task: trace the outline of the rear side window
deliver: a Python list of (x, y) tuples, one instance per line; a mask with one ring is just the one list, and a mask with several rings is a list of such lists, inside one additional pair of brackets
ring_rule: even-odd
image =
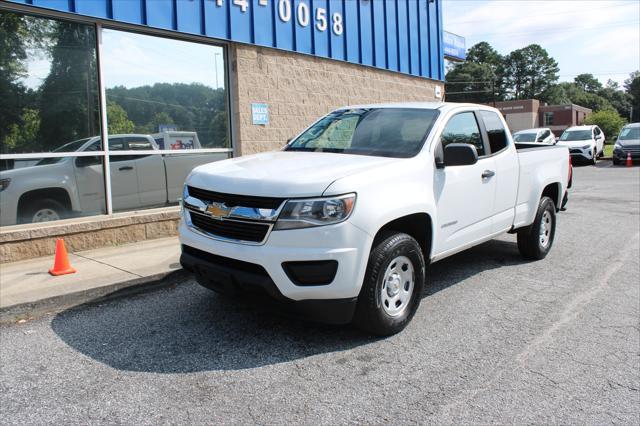
[(441, 137), (442, 149), (447, 145), (451, 143), (463, 143), (470, 144), (476, 147), (478, 156), (486, 155), (477, 121), (473, 112), (464, 112), (456, 115), (451, 118), (444, 129)]
[(490, 111), (480, 111), (480, 114), (484, 122), (488, 136), (491, 153), (495, 153), (500, 151), (507, 147), (508, 142), (506, 130), (497, 113)]

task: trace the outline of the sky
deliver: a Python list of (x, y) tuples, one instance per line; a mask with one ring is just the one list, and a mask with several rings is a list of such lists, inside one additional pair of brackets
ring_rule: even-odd
[(480, 41), (488, 41), (501, 55), (533, 43), (541, 44), (558, 63), (560, 70), (560, 81), (571, 81), (579, 73), (592, 73), (604, 84), (609, 78), (622, 84), (634, 70), (640, 70), (640, 0), (572, 0), (443, 0), (443, 21), (445, 30), (465, 37), (467, 48)]

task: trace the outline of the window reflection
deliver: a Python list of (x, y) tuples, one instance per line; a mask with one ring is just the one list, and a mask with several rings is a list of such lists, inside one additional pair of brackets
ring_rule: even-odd
[(60, 151), (73, 152), (76, 147), (67, 143), (80, 139), (100, 135), (100, 130), (96, 52), (96, 37), (94, 27), (82, 24), (33, 17), (6, 11), (0, 11), (0, 109), (0, 150), (1, 154)]
[(105, 29), (103, 33), (103, 53), (104, 77), (107, 99), (107, 114), (109, 134), (143, 134), (152, 136), (160, 150), (173, 150), (230, 147), (225, 83), (223, 51), (221, 47)]

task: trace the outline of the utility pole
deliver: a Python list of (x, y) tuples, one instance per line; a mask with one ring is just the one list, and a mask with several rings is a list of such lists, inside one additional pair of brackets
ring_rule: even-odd
[(214, 54), (215, 73), (216, 79), (216, 89), (220, 88), (219, 87), (218, 71), (217, 60), (218, 55), (220, 55), (220, 53), (216, 52)]
[(496, 101), (495, 88), (495, 79), (492, 79), (492, 92), (493, 106), (495, 109), (496, 105)]

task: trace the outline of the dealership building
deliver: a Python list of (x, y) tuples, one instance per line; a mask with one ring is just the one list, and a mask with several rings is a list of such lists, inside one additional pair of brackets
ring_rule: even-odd
[(231, 157), (278, 149), (312, 122), (331, 110), (345, 105), (401, 101), (432, 101), (443, 99), (444, 55), (441, 0), (1, 0), (0, 6), (0, 263), (52, 254), (55, 239), (62, 236), (72, 251), (175, 235), (179, 215), (177, 206), (185, 176), (196, 165)]

